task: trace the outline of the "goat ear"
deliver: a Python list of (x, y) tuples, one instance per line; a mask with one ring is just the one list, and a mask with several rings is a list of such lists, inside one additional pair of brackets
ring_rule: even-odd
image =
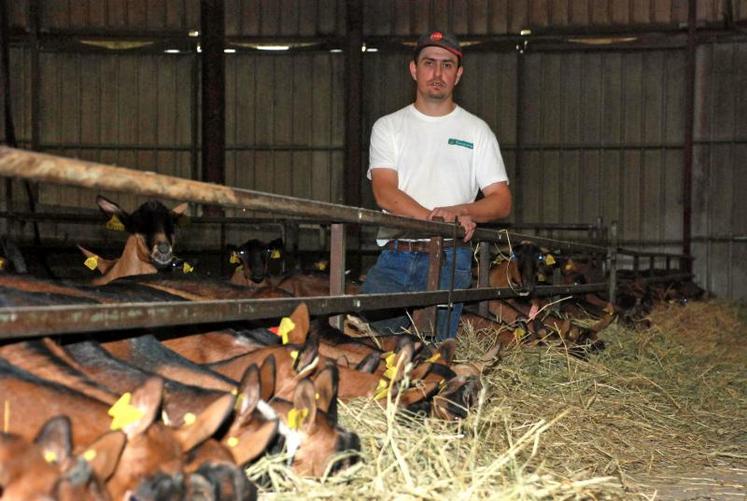
[(240, 383), (237, 407), (237, 412), (238, 416), (237, 420), (239, 425), (243, 424), (250, 420), (252, 413), (256, 407), (260, 397), (261, 386), (259, 369), (256, 364), (251, 364), (246, 370)]
[(87, 258), (96, 257), (96, 267), (101, 274), (104, 275), (116, 264), (117, 260), (112, 260), (103, 258), (81, 246), (79, 244), (78, 247)]
[(106, 214), (111, 216), (116, 215), (124, 223), (123, 218), (126, 218), (130, 215), (122, 209), (119, 205), (103, 196), (97, 194), (96, 202), (100, 209)]
[(297, 355), (293, 365), (294, 370), (298, 373), (301, 374), (308, 370), (311, 370), (318, 359), (319, 354), (318, 349), (318, 340), (314, 334), (307, 337), (303, 347)]
[(61, 415), (52, 418), (47, 421), (34, 439), (34, 443), (42, 448), (46, 458), (51, 458), (52, 462), (61, 463), (69, 458), (72, 452), (72, 436), (70, 419), (66, 416)]
[(204, 441), (215, 433), (225, 420), (232, 410), (234, 405), (234, 398), (230, 395), (224, 395), (213, 402), (190, 423), (186, 423), (181, 427), (175, 431), (177, 441), (181, 444), (183, 452), (187, 452)]
[(267, 247), (271, 248), (275, 248), (284, 249), (284, 243), (282, 238), (278, 238), (268, 243)]
[(275, 393), (276, 379), (276, 363), (274, 355), (269, 355), (262, 363), (259, 369), (260, 395), (260, 398), (265, 401), (269, 401)]
[(412, 345), (406, 345), (398, 352), (396, 366), (397, 370), (395, 378), (395, 381), (400, 381), (404, 376), (405, 369), (407, 365), (411, 362), (414, 355), (414, 349)]
[(447, 364), (451, 364), (457, 348), (456, 343), (456, 339), (452, 338), (444, 341), (439, 345), (438, 350), (441, 359)]
[(105, 434), (100, 437), (83, 452), (81, 456), (89, 465), (98, 478), (103, 481), (107, 480), (114, 472), (117, 466), (122, 452), (126, 444), (126, 435), (119, 431), (113, 431)]
[(294, 410), (303, 412), (305, 416), (301, 425), (306, 431), (310, 431), (315, 425), (317, 408), (316, 401), (316, 389), (313, 383), (307, 379), (302, 379), (295, 388), (293, 399)]
[(124, 425), (122, 429), (126, 434), (128, 438), (132, 438), (144, 432), (155, 420), (161, 405), (163, 390), (163, 380), (158, 377), (152, 377), (146, 380), (144, 384), (136, 389), (132, 394), (131, 401), (131, 405), (137, 408), (140, 412), (141, 416), (137, 421)]
[(366, 357), (354, 368), (359, 371), (368, 373), (373, 374), (378, 367), (380, 362), (380, 354), (377, 352), (373, 352)]
[(330, 363), (319, 373), (315, 380), (314, 384), (316, 391), (315, 395), (316, 403), (319, 409), (327, 414), (333, 423), (337, 423), (337, 396), (339, 381), (339, 370), (334, 364)]
[(309, 310), (305, 303), (300, 303), (291, 314), (289, 318), (293, 321), (294, 327), (288, 334), (289, 343), (294, 344), (303, 344), (306, 342), (310, 326)]
[(235, 445), (229, 444), (229, 447), (234, 459), (235, 463), (240, 466), (253, 460), (268, 448), (271, 442), (277, 434), (278, 426), (278, 422), (276, 418), (275, 420), (264, 421), (260, 424), (255, 426), (251, 426), (244, 430), (237, 438), (237, 442)]
[(186, 202), (183, 203), (178, 205), (172, 209), (171, 210), (172, 215), (177, 216), (181, 216), (185, 215), (186, 211), (188, 210), (189, 204)]

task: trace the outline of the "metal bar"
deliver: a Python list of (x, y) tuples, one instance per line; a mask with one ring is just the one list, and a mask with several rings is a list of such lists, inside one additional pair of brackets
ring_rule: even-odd
[(362, 4), (361, 0), (348, 0), (346, 10), (346, 24), (347, 30), (345, 60), (345, 114), (345, 138), (344, 201), (345, 205), (361, 206), (362, 160), (361, 150), (362, 122), (362, 103), (363, 59), (361, 50), (363, 35)]
[[(0, 339), (13, 339), (43, 335), (94, 332), (202, 324), (278, 317), (288, 315), (301, 303), (306, 303), (312, 315), (321, 315), (370, 310), (444, 303), (448, 301), (449, 291), (434, 292), (374, 294), (354, 296), (327, 296), (287, 299), (260, 299), (141, 303), (68, 306), (0, 308)], [(509, 289), (482, 288), (455, 290), (452, 294), (453, 302), (468, 302), (489, 299), (518, 297), (517, 293)], [(596, 292), (606, 290), (606, 282), (574, 286), (537, 286), (533, 294), (541, 297), (563, 294)]]
[[(439, 287), (440, 273), (443, 256), (443, 237), (433, 237), (429, 243), (429, 262), (427, 282), (427, 290), (430, 291), (438, 290)], [(437, 309), (435, 305), (416, 310), (413, 315), (413, 320), (416, 330), (422, 335), (427, 336), (436, 334), (437, 324)]]
[[(479, 245), (478, 287), (489, 287), (490, 258), (489, 243), (485, 242), (480, 242)], [(489, 306), (487, 301), (482, 301), (479, 305), (479, 314), (487, 317), (489, 312), (488, 307)]]
[[(176, 145), (162, 144), (156, 145), (121, 143), (52, 143), (48, 142), (39, 144), (39, 151), (47, 150), (74, 149), (80, 150), (147, 151), (189, 151), (193, 150), (195, 135), (192, 138), (193, 144)], [(342, 146), (308, 145), (299, 144), (293, 145), (249, 144), (236, 144), (232, 145), (226, 145), (225, 151), (318, 151), (322, 152), (341, 151), (345, 150)], [(196, 64), (197, 79), (199, 80), (199, 65)]]
[(607, 253), (607, 265), (609, 276), (608, 292), (610, 303), (615, 304), (617, 288), (617, 245), (618, 229), (616, 221), (612, 221), (609, 227), (609, 245)]
[[(409, 230), (420, 235), (431, 236), (451, 236), (454, 230), (450, 224), (391, 215), (369, 209), (348, 207), (341, 205), (224, 186), (147, 172), (15, 149), (0, 146), (0, 175), (18, 177), (81, 187), (159, 197), (174, 200), (217, 205), (316, 218), (332, 222), (341, 222), (357, 224), (375, 224)], [(595, 245), (567, 243), (526, 235), (514, 234), (512, 238), (525, 238), (539, 243), (581, 250), (597, 251), (604, 248)], [(473, 235), (476, 242), (484, 240), (503, 243), (507, 241), (507, 232), (478, 228)], [(457, 237), (464, 237), (463, 229), (459, 228)]]
[[(346, 245), (345, 224), (331, 224), (330, 235), (330, 296), (339, 296), (345, 294), (345, 271)], [(330, 324), (339, 329), (343, 329), (343, 320), (342, 314), (330, 319)]]
[(673, 257), (691, 259), (695, 259), (691, 256), (681, 254), (673, 253), (657, 252), (653, 252), (639, 251), (628, 249), (618, 248), (616, 253), (623, 255), (634, 256), (635, 258), (642, 257)]
[[(696, 44), (697, 0), (689, 0), (688, 5), (687, 67), (686, 65), (685, 112), (683, 170), (683, 239), (682, 254), (691, 256), (692, 211), (693, 142), (694, 134), (695, 92), (696, 54)], [(692, 261), (687, 261), (685, 270), (692, 273)]]
[[(223, 184), (225, 180), (225, 148), (226, 144), (225, 129), (225, 55), (223, 50), (225, 33), (224, 25), (225, 21), (223, 0), (204, 0), (200, 2), (202, 55), (201, 59), (202, 97), (201, 106), (202, 128), (202, 179), (210, 183)], [(213, 216), (223, 215), (223, 210), (220, 206), (210, 205), (204, 208), (205, 214)]]
[[(345, 64), (345, 135), (344, 190), (343, 204), (357, 207), (362, 205), (362, 181), (363, 177), (362, 152), (362, 120), (363, 70), (363, 55), (361, 48), (363, 41), (363, 9), (361, 0), (348, 0), (346, 4), (346, 41), (344, 58)], [(351, 240), (354, 252), (351, 256), (351, 263), (355, 276), (359, 275), (362, 265), (362, 261), (360, 253), (361, 243), (361, 233), (360, 226), (356, 225), (349, 228)]]
[(634, 280), (639, 281), (645, 284), (676, 281), (687, 280), (692, 280), (693, 274), (686, 272), (682, 272), (680, 273), (674, 273), (661, 276), (647, 277), (628, 278), (622, 277), (618, 277), (618, 280), (622, 282), (625, 281), (632, 281)]

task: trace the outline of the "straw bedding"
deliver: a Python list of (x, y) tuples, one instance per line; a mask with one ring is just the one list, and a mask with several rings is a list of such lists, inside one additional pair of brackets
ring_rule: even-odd
[[(362, 462), (341, 474), (319, 480), (299, 478), (284, 466), (283, 457), (266, 458), (246, 471), (250, 477), (264, 484), (263, 497), (285, 499), (302, 497), (373, 499), (584, 499), (653, 498), (660, 492), (676, 493), (682, 479), (703, 477), (703, 471), (719, 471), (720, 478), (713, 485), (726, 486), (725, 495), (745, 496), (742, 473), (747, 472), (747, 319), (746, 308), (722, 302), (699, 302), (685, 306), (662, 304), (650, 315), (652, 328), (636, 332), (613, 324), (600, 333), (608, 348), (583, 360), (568, 355), (563, 349), (524, 345), (502, 353), (500, 361), (484, 374), (480, 403), (463, 422), (449, 422), (409, 415), (391, 405), (387, 410), (365, 399), (340, 405), (342, 425), (359, 433), (362, 444)], [(475, 360), (490, 348), (491, 333), (476, 332), (469, 324), (461, 326), (458, 359)]]

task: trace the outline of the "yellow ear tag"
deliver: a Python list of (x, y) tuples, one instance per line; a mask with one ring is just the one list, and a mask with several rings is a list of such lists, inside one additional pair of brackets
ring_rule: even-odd
[(45, 450), (43, 454), (44, 460), (48, 463), (53, 463), (58, 461), (58, 457), (56, 453), (54, 451), (46, 450)]
[(6, 268), (7, 262), (5, 258), (0, 257), (0, 271), (2, 271)]
[(575, 268), (574, 264), (570, 261), (568, 262), (567, 262), (564, 268), (565, 271), (571, 271), (575, 270)]
[(545, 257), (545, 263), (549, 266), (551, 266), (556, 263), (556, 262), (552, 254), (547, 254)]
[(302, 409), (298, 409), (294, 408), (289, 411), (287, 419), (288, 419), (288, 427), (294, 430), (299, 430), (303, 424), (304, 421), (308, 415), (309, 412), (307, 408)]
[(230, 392), (231, 395), (235, 396), (239, 395), (239, 392), (238, 388), (234, 387)]
[(123, 224), (116, 215), (112, 215), (105, 225), (107, 229), (115, 231), (124, 231), (125, 229)]
[(271, 259), (279, 259), (281, 256), (280, 250), (277, 249), (273, 249), (271, 253)]
[(84, 261), (84, 265), (91, 270), (95, 270), (98, 266), (98, 256), (91, 256)]
[(374, 398), (376, 400), (386, 397), (389, 387), (389, 382), (383, 378), (378, 381), (377, 387), (375, 391)]
[(441, 357), (441, 356), (440, 352), (437, 351), (436, 353), (429, 358), (426, 361), (432, 363), (438, 361)]
[(182, 270), (184, 274), (189, 273), (194, 271), (194, 269), (189, 263), (185, 262), (183, 264)]
[(245, 398), (244, 394), (239, 394), (236, 399), (234, 406), (234, 409), (238, 411), (241, 408), (243, 401)]
[(288, 344), (288, 336), (291, 331), (296, 327), (294, 323), (289, 317), (284, 317), (281, 321), (280, 325), (279, 325), (277, 334), (282, 338), (282, 344)]
[(295, 361), (298, 357), (299, 353), (297, 350), (294, 350), (290, 352), (290, 354), (291, 358)]
[(122, 428), (138, 421), (143, 417), (144, 413), (138, 408), (130, 404), (131, 398), (132, 396), (130, 392), (125, 392), (120, 398), (108, 411), (108, 415), (113, 418), (110, 427), (111, 430), (120, 430)]
[(239, 441), (237, 437), (236, 437), (233, 436), (228, 438), (227, 443), (228, 447), (233, 448), (235, 448), (239, 443)]
[(88, 449), (83, 453), (83, 457), (87, 462), (91, 462), (92, 461), (96, 458), (97, 454), (95, 450), (93, 449)]
[(392, 353), (385, 358), (386, 365), (386, 369), (383, 376), (389, 379), (393, 379), (397, 373), (397, 369), (395, 364), (396, 362), (396, 353)]
[(232, 264), (237, 264), (241, 262), (236, 252), (232, 252), (230, 256), (229, 262)]
[(538, 273), (537, 276), (537, 280), (541, 282), (545, 282), (546, 280), (547, 279), (545, 274), (543, 273)]
[(325, 271), (327, 268), (327, 262), (325, 261), (319, 261), (315, 263), (315, 268), (319, 271)]
[(184, 414), (183, 418), (184, 424), (185, 426), (189, 426), (193, 424), (196, 420), (196, 416), (192, 413), (188, 412)]
[(514, 330), (514, 336), (517, 341), (521, 340), (526, 334), (526, 332), (523, 328), (519, 327)]

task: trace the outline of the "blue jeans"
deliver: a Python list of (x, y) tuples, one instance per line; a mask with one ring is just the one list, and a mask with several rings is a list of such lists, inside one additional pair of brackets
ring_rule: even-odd
[[(429, 254), (424, 252), (407, 252), (388, 250), (383, 250), (376, 263), (368, 272), (361, 293), (415, 292), (427, 290), (427, 283), (429, 260)], [(384, 312), (371, 312), (365, 316), (371, 321), (372, 327), (384, 333), (398, 333), (411, 325), (409, 318), (400, 310), (394, 311), (388, 310)], [(456, 271), (454, 281), (454, 289), (470, 288), (472, 280), (471, 267), (472, 249), (468, 247), (456, 247)], [(454, 303), (449, 326), (447, 326), (448, 307), (439, 307), (437, 313), (437, 324), (436, 333), (438, 341), (455, 337), (463, 305)], [(446, 248), (442, 261), (439, 286), (442, 290), (450, 288), (453, 248)]]

